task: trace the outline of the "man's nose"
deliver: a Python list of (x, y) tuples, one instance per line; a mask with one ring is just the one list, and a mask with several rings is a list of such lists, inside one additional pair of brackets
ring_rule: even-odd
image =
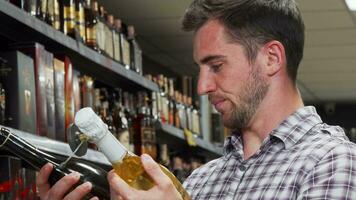
[(199, 76), (197, 89), (198, 95), (203, 95), (208, 94), (211, 92), (215, 91), (216, 87), (216, 86), (213, 75), (208, 72), (207, 70), (201, 69), (199, 73)]

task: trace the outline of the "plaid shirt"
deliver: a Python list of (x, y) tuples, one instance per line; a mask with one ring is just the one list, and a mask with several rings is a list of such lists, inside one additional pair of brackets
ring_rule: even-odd
[(243, 200), (247, 199), (254, 200), (279, 200), (296, 199), (300, 200), (315, 199), (322, 199), (347, 200), (356, 199), (356, 145), (349, 141), (340, 127), (323, 124), (314, 107), (302, 107), (281, 123), (263, 142), (259, 150), (252, 156), (246, 160), (243, 159), (242, 139), (237, 136), (228, 137), (225, 142), (223, 156), (210, 162), (194, 171), (189, 178), (185, 181), (184, 186), (193, 199), (220, 199), (227, 200), (234, 199)]

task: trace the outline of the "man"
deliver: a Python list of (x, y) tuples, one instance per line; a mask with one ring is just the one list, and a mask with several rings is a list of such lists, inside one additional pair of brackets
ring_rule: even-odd
[[(297, 68), (303, 55), (304, 37), (304, 25), (294, 0), (195, 0), (186, 12), (183, 22), (183, 28), (188, 31), (194, 31), (194, 59), (200, 67), (198, 90), (199, 95), (207, 94), (211, 102), (221, 114), (225, 126), (234, 130), (231, 136), (226, 139), (223, 156), (210, 162), (194, 171), (184, 184), (186, 189), (193, 199), (327, 199), (349, 199), (356, 198), (356, 145), (348, 141), (341, 127), (330, 126), (323, 123), (313, 107), (304, 107), (301, 97), (296, 85)], [(114, 197), (125, 199), (181, 199), (170, 182), (148, 156), (141, 156), (145, 168), (155, 181), (157, 185), (149, 191), (139, 191), (130, 187), (116, 175), (110, 173), (109, 180)], [(48, 171), (43, 170), (39, 177), (39, 187), (44, 185)], [(52, 191), (47, 187), (42, 194)]]

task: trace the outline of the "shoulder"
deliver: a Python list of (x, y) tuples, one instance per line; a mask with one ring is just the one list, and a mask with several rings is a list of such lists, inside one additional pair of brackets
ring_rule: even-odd
[[(349, 161), (356, 161), (356, 144), (349, 141), (342, 128), (338, 126), (332, 126), (325, 124), (321, 124), (321, 125), (313, 129), (309, 135), (304, 140), (301, 144), (303, 146), (302, 157), (306, 157), (304, 169), (308, 172), (313, 171), (317, 168), (319, 168), (322, 166), (335, 166), (339, 164), (343, 164)], [(354, 162), (353, 167), (356, 167), (356, 162)]]

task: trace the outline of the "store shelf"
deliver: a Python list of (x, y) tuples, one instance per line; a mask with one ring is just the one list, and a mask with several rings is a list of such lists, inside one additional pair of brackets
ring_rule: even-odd
[(1, 32), (0, 34), (9, 39), (9, 43), (24, 42), (38, 42), (44, 45), (49, 51), (56, 53), (62, 53), (70, 56), (75, 67), (78, 67), (81, 71), (93, 76), (99, 80), (111, 85), (129, 88), (132, 90), (143, 89), (154, 91), (158, 91), (158, 87), (155, 83), (132, 71), (128, 70), (119, 63), (107, 57), (100, 54), (86, 46), (81, 42), (73, 39), (56, 30), (42, 21), (30, 15), (29, 14), (6, 1), (0, 1), (0, 26)]
[[(45, 137), (42, 137), (22, 131), (4, 126), (0, 125), (6, 128), (16, 135), (22, 138), (31, 144), (42, 150), (53, 153), (65, 156), (68, 156), (72, 154), (72, 152), (68, 144), (50, 139)], [(89, 149), (88, 149), (87, 153), (83, 156), (79, 158), (89, 161), (92, 161), (98, 163), (111, 166), (110, 162), (107, 159), (101, 152), (96, 151)]]
[[(170, 144), (174, 145), (174, 143), (177, 145), (182, 144), (180, 145), (184, 145), (188, 142), (186, 142), (183, 130), (182, 130), (170, 125), (157, 122), (156, 124), (156, 128), (159, 139), (161, 139)], [(223, 153), (223, 148), (197, 137), (195, 139), (198, 148), (206, 153), (209, 153), (212, 157), (216, 157), (222, 155)], [(169, 137), (164, 137), (167, 136)]]

